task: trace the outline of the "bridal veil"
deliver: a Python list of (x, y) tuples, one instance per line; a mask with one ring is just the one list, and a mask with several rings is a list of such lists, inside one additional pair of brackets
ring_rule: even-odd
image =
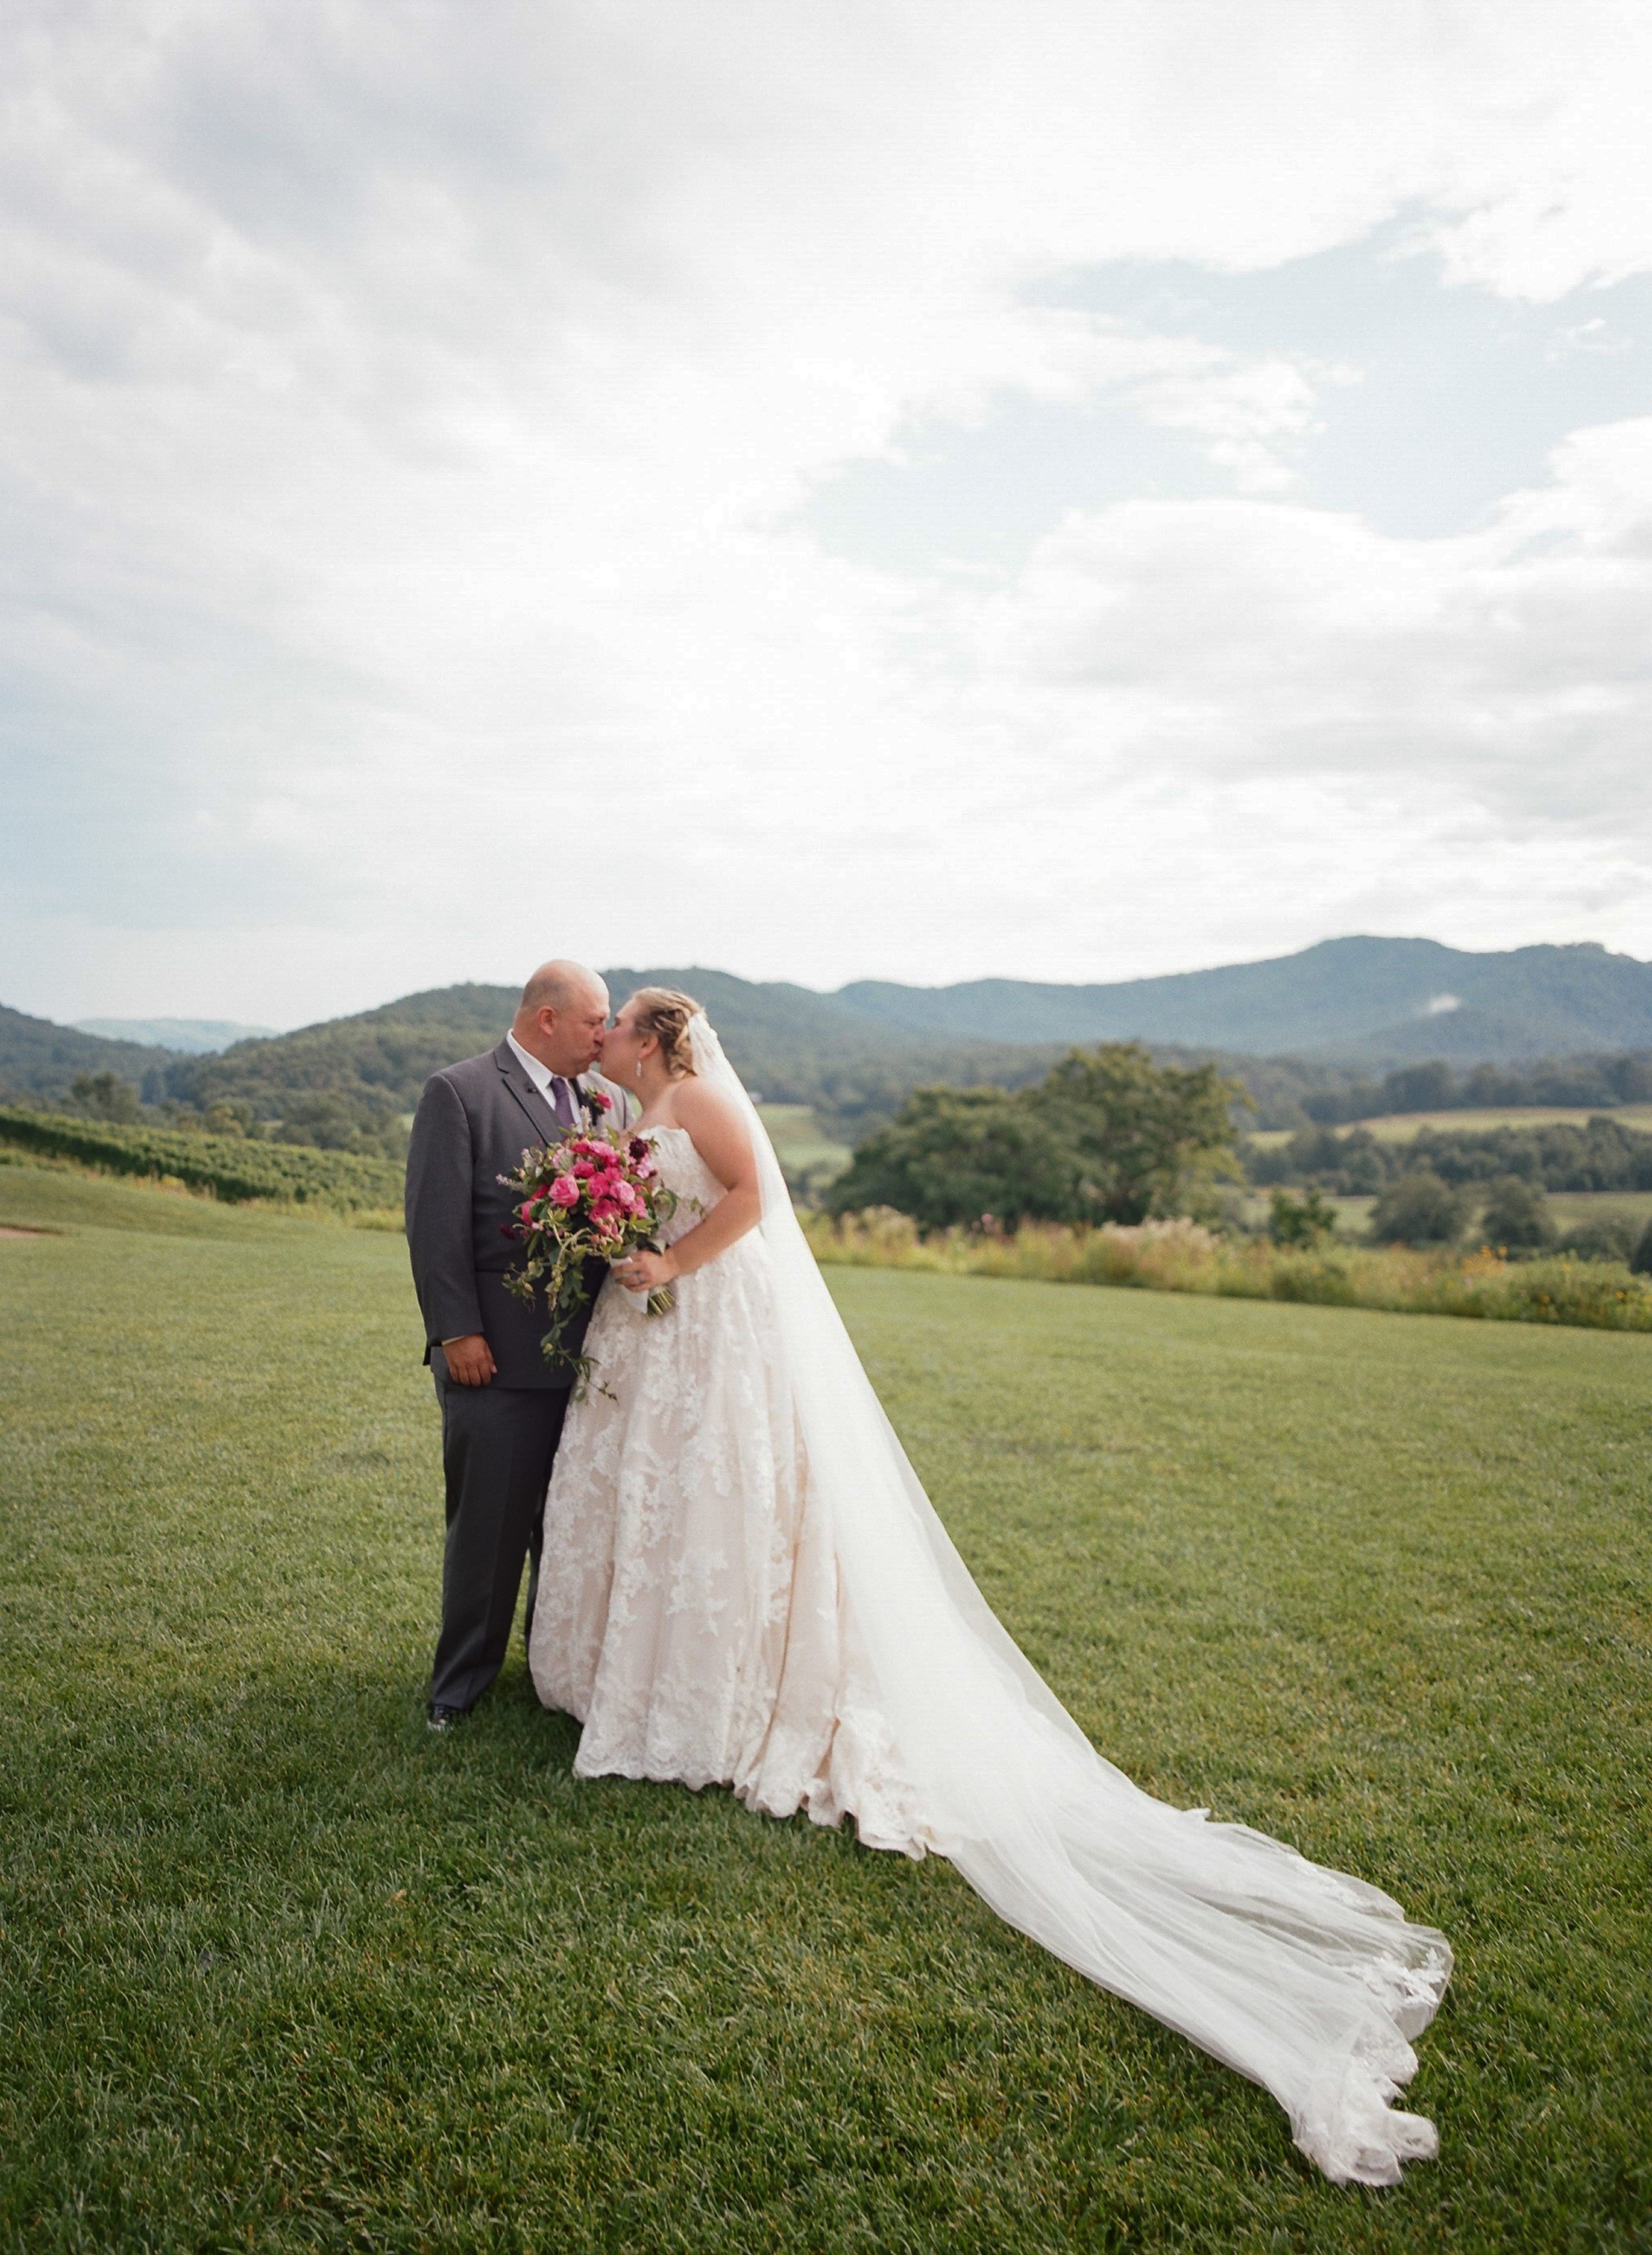
[(871, 1387), (803, 1234), (763, 1122), (702, 1012), (688, 1029), (697, 1073), (740, 1108), (757, 1153), (782, 1351), (806, 1455), (813, 1502), (825, 1514), (858, 1654), (917, 1815), (918, 1838), (908, 1847), (944, 1854), (1001, 1916), (1107, 1990), (1138, 2006), (1271, 2092), (1286, 2111), (1298, 2147), (1333, 2181), (1394, 2184), (1405, 2161), (1437, 2152), (1433, 2125), (1392, 2104), (1417, 2065), (1410, 2044), (1437, 2011), (1452, 1963), (1443, 1935), (1408, 1922), (1399, 1905), (1374, 1887), (1316, 1865), (1259, 1831), (1156, 1802), (1098, 1753), (991, 1612), (937, 1516)]

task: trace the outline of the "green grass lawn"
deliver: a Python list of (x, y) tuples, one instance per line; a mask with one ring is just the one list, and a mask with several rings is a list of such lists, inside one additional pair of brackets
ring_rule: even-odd
[(750, 1817), (723, 1795), (571, 1779), (574, 1727), (538, 1710), (519, 1658), (463, 1732), (432, 1740), (421, 1712), (440, 1549), (435, 1423), (398, 1238), (18, 1167), (3, 1167), (0, 1220), (69, 1233), (0, 1240), (4, 1434), (0, 1877), (0, 2249), (71, 2249), (1269, 2251), (1627, 2250), (1652, 2246), (1652, 1955), (1647, 1944), (1650, 1338), (850, 1268), (830, 1277), (887, 1404), (990, 1598), (1099, 1744), (1156, 1792), (1258, 1824), (1391, 1889), (1458, 1946), (1460, 1967), (1412, 2094), (1442, 2127), (1442, 2157), (1385, 2195), (1331, 2188), (1298, 2159), (1272, 2100), (1003, 1928), (946, 1866), (862, 1852), (848, 1837)]

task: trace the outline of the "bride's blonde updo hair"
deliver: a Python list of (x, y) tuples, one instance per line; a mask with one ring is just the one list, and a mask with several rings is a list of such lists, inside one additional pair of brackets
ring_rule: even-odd
[(703, 1008), (695, 999), (678, 990), (659, 987), (646, 987), (636, 991), (629, 1001), (638, 1006), (635, 1022), (641, 1036), (657, 1037), (661, 1057), (673, 1079), (691, 1076), (694, 1071), (688, 1034), (689, 1021)]

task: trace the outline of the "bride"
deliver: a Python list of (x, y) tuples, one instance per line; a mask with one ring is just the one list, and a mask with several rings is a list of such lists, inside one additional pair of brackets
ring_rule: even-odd
[[(647, 987), (629, 998), (603, 1044), (602, 1072), (637, 1094), (661, 1179), (680, 1199), (660, 1254), (634, 1254), (601, 1292), (586, 1342), (597, 1381), (573, 1405), (550, 1486), (529, 1658), (539, 1698), (583, 1724), (575, 1774), (728, 1785), (750, 1809), (835, 1825), (850, 1815), (865, 1845), (949, 1858), (998, 1914), (1107, 1990), (1142, 2007), (1275, 2094), (1303, 2151), (1333, 2181), (1388, 2185), (1438, 2144), (1432, 2124), (1390, 2104), (1417, 2064), (1409, 2042), (1434, 2016), (1452, 1966), (1448, 1944), (1372, 1886), (1321, 1867), (1259, 1832), (1156, 1802), (1097, 1753), (992, 1614), (932, 1510), (867, 1379), (803, 1236), (765, 1129), (699, 1005), (678, 992)], [(645, 1315), (646, 1293), (669, 1281), (678, 1304), (667, 1316)]]

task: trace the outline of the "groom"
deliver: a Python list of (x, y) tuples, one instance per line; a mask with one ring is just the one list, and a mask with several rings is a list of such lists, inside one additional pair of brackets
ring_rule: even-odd
[[(406, 1234), (441, 1416), (447, 1508), (441, 1621), (430, 1692), (429, 1726), (444, 1731), (471, 1710), (497, 1674), (507, 1648), (524, 1557), (531, 1560), (527, 1608), (531, 1621), (544, 1501), (575, 1372), (547, 1364), (540, 1346), (546, 1315), (507, 1293), (503, 1277), (518, 1252), (505, 1233), (513, 1202), (499, 1177), (516, 1170), (526, 1149), (552, 1143), (592, 1121), (623, 1125), (629, 1099), (590, 1072), (601, 1055), (608, 1013), (608, 991), (597, 975), (573, 961), (552, 960), (529, 979), (510, 1031), (495, 1050), (440, 1071), (425, 1084), (412, 1126), (406, 1177)], [(580, 1353), (589, 1306), (564, 1335), (568, 1352)]]

